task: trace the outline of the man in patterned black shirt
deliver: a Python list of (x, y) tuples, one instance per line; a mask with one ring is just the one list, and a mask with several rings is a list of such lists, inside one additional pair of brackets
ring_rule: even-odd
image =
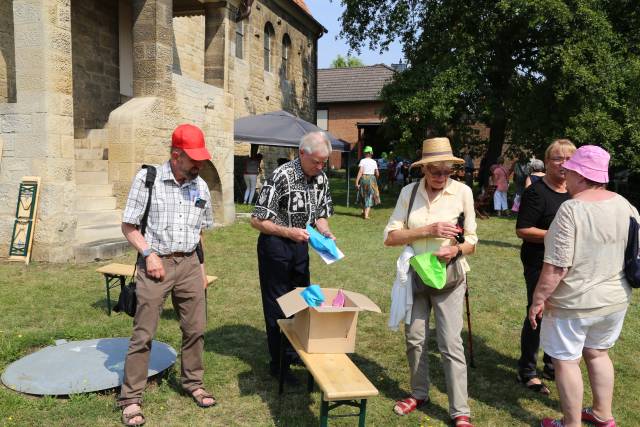
[[(310, 281), (308, 246), (309, 235), (306, 229), (307, 224), (314, 226), (320, 233), (335, 240), (329, 228), (327, 219), (333, 212), (328, 180), (323, 170), (331, 151), (331, 144), (324, 132), (312, 132), (302, 138), (299, 149), (299, 158), (284, 164), (276, 169), (263, 185), (251, 218), (251, 225), (260, 231), (257, 247), (260, 282), (269, 351), (271, 357), (270, 372), (276, 377), (279, 373), (280, 338), (277, 320), (285, 317), (278, 304), (276, 299), (297, 287), (307, 287)], [(288, 366), (293, 356), (293, 350), (289, 349), (285, 365), (287, 370), (283, 372), (285, 381), (296, 382), (289, 372)]]

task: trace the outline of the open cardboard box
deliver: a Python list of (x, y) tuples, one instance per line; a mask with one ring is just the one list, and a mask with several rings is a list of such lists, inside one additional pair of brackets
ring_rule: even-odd
[(292, 291), (280, 297), (277, 301), (286, 317), (294, 315), (293, 322), (293, 329), (304, 349), (308, 353), (354, 353), (358, 312), (365, 310), (381, 313), (380, 308), (367, 297), (358, 293), (343, 290), (345, 297), (344, 307), (340, 308), (332, 307), (331, 304), (339, 289), (321, 288), (325, 298), (326, 307), (309, 307), (301, 294), (305, 288), (297, 288)]

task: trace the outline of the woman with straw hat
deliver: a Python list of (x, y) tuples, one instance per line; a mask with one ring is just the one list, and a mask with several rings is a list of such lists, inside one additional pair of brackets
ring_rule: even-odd
[(356, 189), (359, 191), (359, 197), (362, 203), (362, 215), (364, 219), (369, 219), (369, 214), (371, 207), (380, 204), (380, 197), (377, 182), (379, 176), (378, 163), (372, 158), (373, 154), (373, 150), (371, 146), (366, 146), (363, 151), (365, 157), (360, 160), (358, 173), (355, 182)]
[[(420, 181), (406, 186), (402, 190), (393, 213), (384, 231), (385, 246), (408, 246), (404, 249), (417, 255), (430, 252), (442, 262), (449, 264), (459, 263), (462, 279), (452, 286), (439, 291), (424, 285), (416, 275), (410, 275), (412, 284), (407, 284), (407, 302), (405, 324), (405, 335), (411, 382), (411, 394), (394, 405), (394, 412), (399, 415), (406, 415), (428, 402), (429, 381), (427, 348), (430, 310), (434, 310), (438, 347), (441, 353), (449, 403), (449, 414), (457, 427), (471, 427), (467, 388), (467, 367), (461, 335), (463, 320), (462, 310), (466, 286), (466, 273), (470, 268), (464, 256), (474, 253), (477, 240), (475, 214), (472, 190), (464, 184), (449, 178), (453, 165), (465, 162), (453, 155), (449, 140), (445, 138), (433, 138), (423, 141), (422, 158), (414, 163), (411, 167), (421, 167), (425, 175)], [(455, 225), (463, 217), (464, 235)], [(403, 266), (398, 263), (399, 272)]]

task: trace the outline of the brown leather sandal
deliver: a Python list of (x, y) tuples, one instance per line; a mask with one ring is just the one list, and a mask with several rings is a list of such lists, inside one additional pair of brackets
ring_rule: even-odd
[[(198, 406), (202, 408), (208, 408), (216, 405), (218, 403), (217, 402), (214, 396), (206, 391), (203, 387), (195, 391), (202, 390), (202, 392), (198, 394), (191, 393), (191, 396)], [(204, 399), (208, 399), (207, 398), (213, 399), (213, 403), (209, 404), (204, 404)]]
[[(124, 411), (125, 409), (134, 404), (130, 404), (123, 407), (122, 410), (121, 422), (126, 426), (132, 427), (130, 426), (139, 427), (145, 424), (146, 420), (141, 410), (141, 409), (129, 414), (125, 414)], [(141, 417), (142, 421), (138, 423), (132, 423), (131, 420), (137, 417)]]

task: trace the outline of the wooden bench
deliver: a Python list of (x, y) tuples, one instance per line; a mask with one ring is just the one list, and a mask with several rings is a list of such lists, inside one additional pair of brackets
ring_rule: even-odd
[[(284, 358), (285, 338), (289, 341), (305, 365), (309, 373), (308, 392), (313, 391), (314, 379), (321, 391), (320, 427), (326, 427), (328, 423), (329, 411), (343, 405), (359, 408), (359, 413), (352, 415), (359, 417), (359, 427), (365, 427), (367, 397), (378, 396), (378, 391), (375, 387), (345, 353), (329, 354), (307, 353), (303, 348), (292, 328), (292, 319), (279, 319), (278, 323), (282, 334), (281, 357), (281, 375), (279, 381), (279, 394), (282, 394), (284, 383), (282, 374), (284, 370), (282, 364)], [(340, 415), (341, 417), (350, 415)]]
[[(107, 306), (108, 314), (111, 315), (112, 308), (111, 307), (110, 290), (119, 285), (121, 290), (125, 287), (126, 277), (131, 277), (134, 273), (134, 265), (121, 264), (117, 263), (112, 263), (101, 267), (96, 270), (99, 273), (103, 274), (105, 279), (106, 294), (107, 298)], [(207, 287), (213, 283), (218, 277), (207, 275)], [(205, 295), (206, 293), (206, 287), (205, 289)]]

